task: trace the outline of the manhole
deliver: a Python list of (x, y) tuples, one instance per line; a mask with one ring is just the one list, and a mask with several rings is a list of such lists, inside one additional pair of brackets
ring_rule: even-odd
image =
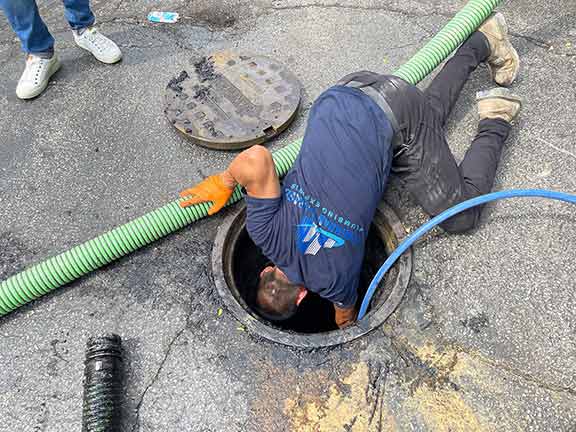
[(269, 140), (284, 130), (295, 117), (300, 103), (301, 95), (301, 86), (296, 77), (281, 64), (270, 58), (258, 56), (241, 55), (228, 51), (223, 51), (207, 57), (191, 59), (189, 68), (170, 81), (165, 92), (165, 113), (169, 121), (180, 131), (197, 143), (213, 149), (226, 150), (242, 149)]
[[(212, 267), (216, 287), (227, 308), (249, 331), (268, 339), (286, 345), (310, 348), (337, 345), (356, 339), (381, 325), (393, 312), (401, 302), (409, 283), (412, 266), (412, 254), (411, 249), (404, 254), (387, 274), (373, 298), (370, 309), (364, 318), (352, 326), (340, 331), (335, 325), (332, 305), (318, 296), (309, 294), (298, 309), (298, 313), (292, 319), (282, 322), (271, 322), (262, 317), (253, 309), (260, 270), (269, 263), (248, 236), (245, 226), (245, 206), (240, 206), (234, 212), (226, 217), (217, 234), (212, 255)], [(405, 236), (405, 231), (397, 216), (391, 208), (382, 202), (378, 208), (367, 240), (364, 264), (359, 289), (359, 303), (360, 303), (373, 276), (388, 256)]]

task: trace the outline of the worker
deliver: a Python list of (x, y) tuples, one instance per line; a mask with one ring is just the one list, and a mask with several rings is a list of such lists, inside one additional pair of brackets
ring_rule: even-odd
[[(31, 99), (38, 96), (45, 90), (52, 75), (58, 71), (61, 65), (57, 56), (54, 51), (54, 39), (40, 16), (36, 0), (0, 0), (0, 6), (3, 10), (12, 28), (20, 40), (22, 49), (26, 56), (25, 68), (16, 88), (16, 96), (21, 99)], [(66, 19), (71, 27), (74, 39), (77, 45), (91, 53), (98, 60), (104, 63), (110, 64), (118, 62), (121, 58), (121, 51), (115, 43), (105, 36), (94, 26), (95, 18), (90, 8), (89, 0), (63, 0)]]
[[(254, 242), (274, 264), (261, 271), (257, 295), (258, 308), (269, 318), (280, 320), (290, 318), (310, 290), (333, 303), (336, 323), (341, 329), (353, 323), (357, 316), (357, 290), (367, 235), (377, 206), (382, 198), (390, 172), (397, 176), (425, 211), (432, 217), (465, 200), (490, 192), (502, 150), (511, 128), (511, 123), (520, 111), (522, 101), (503, 86), (477, 94), (480, 121), (477, 134), (459, 166), (455, 160), (445, 138), (445, 124), (466, 80), (479, 64), (486, 62), (496, 84), (508, 87), (517, 77), (520, 60), (509, 39), (505, 18), (499, 13), (490, 17), (457, 51), (424, 92), (398, 77), (361, 72), (350, 75), (320, 95), (311, 109), (299, 155), (281, 186), (270, 151), (261, 146), (255, 146), (239, 154), (226, 170), (181, 193), (183, 207), (206, 201), (214, 202), (208, 213), (213, 214), (223, 207), (238, 184), (246, 189), (247, 231)], [(477, 226), (481, 210), (473, 208), (446, 221), (442, 226), (448, 232), (460, 234)]]

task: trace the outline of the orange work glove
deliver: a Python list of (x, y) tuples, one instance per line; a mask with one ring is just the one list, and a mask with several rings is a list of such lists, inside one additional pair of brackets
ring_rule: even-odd
[(232, 194), (234, 189), (226, 185), (223, 181), (220, 175), (214, 175), (205, 179), (194, 187), (185, 190), (180, 193), (181, 198), (193, 197), (178, 204), (183, 208), (196, 204), (204, 202), (212, 201), (213, 204), (208, 211), (208, 215), (213, 215), (223, 208)]
[(334, 304), (335, 314), (335, 319), (336, 323), (340, 329), (345, 328), (353, 324), (356, 320), (358, 313), (354, 306), (350, 308), (340, 308)]

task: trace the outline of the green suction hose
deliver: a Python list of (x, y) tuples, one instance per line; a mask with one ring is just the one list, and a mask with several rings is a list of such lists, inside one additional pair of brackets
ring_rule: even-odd
[[(48, 259), (17, 274), (0, 283), (0, 316), (5, 315), (23, 305), (55, 289), (83, 276), (194, 222), (207, 216), (208, 204), (200, 204), (184, 209), (180, 208), (176, 200), (67, 251)], [(423, 79), (443, 61), (481, 25), (502, 0), (470, 0), (466, 6), (429, 42), (411, 59), (397, 71), (396, 75), (415, 85)], [(298, 140), (275, 152), (273, 156), (278, 174), (282, 177), (288, 172), (298, 155), (302, 141)], [(238, 201), (243, 197), (239, 187), (234, 193), (228, 205)]]
[(496, 6), (500, 4), (502, 0), (471, 0), (467, 4), (448, 24), (406, 63), (393, 74), (415, 85), (421, 81), (439, 65), (483, 23), (493, 11)]

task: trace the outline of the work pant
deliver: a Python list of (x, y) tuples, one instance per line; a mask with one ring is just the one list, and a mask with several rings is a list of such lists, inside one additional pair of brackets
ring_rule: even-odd
[[(40, 16), (37, 5), (35, 0), (0, 0), (0, 6), (4, 12), (12, 28), (17, 35), (21, 42), (22, 49), (25, 53), (38, 55), (51, 54), (54, 48), (54, 39)], [(65, 11), (65, 16), (72, 29), (79, 30), (90, 26), (95, 22), (95, 18), (90, 9), (89, 0), (63, 0)]]
[[(459, 48), (424, 92), (397, 77), (386, 76), (368, 72), (359, 72), (345, 77), (340, 84), (352, 85), (363, 90), (368, 86), (378, 91), (378, 95), (384, 96), (386, 108), (396, 130), (392, 171), (411, 193), (416, 201), (429, 215), (434, 216), (463, 201), (490, 192), (493, 184), (504, 143), (508, 136), (511, 127), (508, 122), (498, 119), (486, 119), (480, 121), (477, 134), (459, 166), (446, 141), (445, 130), (446, 122), (469, 75), (489, 56), (490, 48), (486, 37), (477, 31)], [(441, 225), (448, 232), (464, 232), (477, 226), (481, 212), (481, 207), (475, 207), (449, 219)]]

